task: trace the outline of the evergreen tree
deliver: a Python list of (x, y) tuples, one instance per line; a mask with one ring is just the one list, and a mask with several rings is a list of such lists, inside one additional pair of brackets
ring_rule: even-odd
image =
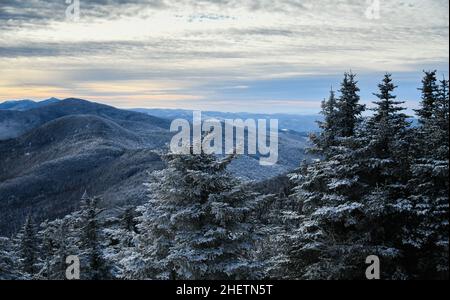
[(436, 111), (436, 117), (439, 122), (440, 129), (447, 133), (449, 129), (449, 81), (444, 78), (440, 83), (437, 100)]
[(41, 229), (37, 234), (40, 242), (39, 261), (38, 269), (39, 269), (37, 276), (38, 279), (49, 279), (51, 275), (50, 270), (51, 262), (54, 255), (54, 241), (55, 233), (52, 226), (50, 226), (49, 222), (45, 221), (40, 225)]
[(368, 165), (369, 169), (370, 177), (374, 184), (388, 184), (402, 182), (407, 180), (409, 162), (408, 151), (409, 140), (407, 139), (409, 123), (407, 121), (407, 116), (402, 111), (406, 109), (400, 106), (405, 102), (395, 100), (396, 96), (392, 94), (397, 87), (393, 83), (391, 74), (386, 74), (382, 83), (379, 84), (379, 93), (373, 94), (380, 100), (375, 102), (374, 114), (369, 120), (367, 126), (367, 144), (366, 148), (369, 161)]
[(139, 228), (139, 261), (132, 265), (137, 278), (167, 279), (249, 279), (258, 277), (260, 264), (254, 261), (253, 249), (257, 238), (252, 213), (258, 201), (257, 195), (241, 187), (239, 182), (227, 173), (226, 168), (232, 158), (220, 161), (215, 156), (204, 154), (179, 155), (169, 154), (164, 157), (168, 165), (167, 169), (153, 173), (151, 181), (148, 186), (150, 191), (150, 201), (139, 209), (141, 213)]
[(85, 270), (82, 274), (84, 279), (97, 280), (111, 279), (111, 272), (110, 267), (106, 259), (103, 251), (106, 247), (104, 243), (102, 222), (99, 217), (99, 216), (103, 210), (98, 207), (99, 201), (98, 197), (91, 198), (85, 193), (82, 199), (82, 206), (80, 212), (80, 247), (82, 251), (83, 260), (86, 266)]
[(63, 219), (58, 219), (51, 222), (45, 222), (41, 225), (42, 229), (39, 233), (42, 242), (41, 251), (41, 268), (37, 279), (56, 280), (66, 280), (66, 268), (67, 270), (66, 258), (71, 255), (75, 255), (81, 252), (76, 245), (76, 241), (78, 240), (74, 215), (78, 213), (75, 213), (67, 216)]
[(448, 264), (448, 232), (449, 202), (448, 198), (449, 188), (448, 172), (449, 168), (448, 95), (448, 82), (442, 81), (440, 90), (436, 92), (436, 72), (426, 72), (423, 82), (421, 107), (418, 111), (421, 126), (414, 131), (414, 159), (411, 165), (412, 176), (409, 182), (409, 188), (412, 194), (409, 198), (412, 213), (410, 225), (405, 231), (404, 242), (409, 248), (411, 267), (410, 273), (417, 278), (428, 279), (439, 279), (448, 278), (449, 269)]
[(24, 276), (31, 278), (37, 273), (37, 266), (39, 253), (38, 242), (36, 235), (37, 232), (35, 228), (31, 215), (29, 215), (26, 220), (21, 230), (17, 236), (16, 243), (21, 269)]
[(383, 258), (384, 274), (385, 278), (404, 278), (404, 272), (398, 264), (401, 253), (401, 243), (402, 225), (405, 220), (404, 212), (398, 207), (407, 196), (408, 144), (406, 139), (408, 124), (400, 106), (402, 102), (396, 101), (393, 93), (395, 86), (392, 82), (391, 75), (387, 74), (379, 86), (379, 93), (374, 94), (380, 99), (375, 104), (374, 115), (366, 121), (361, 120), (360, 114), (363, 108), (355, 99), (360, 99), (357, 95), (349, 96), (349, 91), (358, 91), (358, 88), (348, 82), (355, 82), (351, 76), (346, 74), (343, 85), (347, 91), (340, 98), (336, 122), (345, 125), (332, 151), (322, 160), (304, 167), (302, 172), (291, 177), (299, 183), (295, 191), (295, 196), (302, 205), (300, 226), (292, 232), (289, 243), (285, 250), (289, 257), (284, 265), (293, 278), (302, 279), (364, 279), (365, 259), (370, 255), (377, 255)]
[(9, 239), (4, 237), (0, 237), (0, 280), (16, 280), (21, 278), (17, 263), (17, 257), (14, 251), (12, 241)]
[(422, 87), (418, 89), (422, 92), (422, 97), (421, 108), (418, 110), (416, 112), (419, 117), (421, 122), (431, 119), (435, 111), (436, 104), (438, 93), (438, 88), (436, 75), (437, 71), (424, 71), (425, 75), (422, 81)]
[(303, 167), (301, 173), (293, 176), (298, 185), (294, 195), (300, 203), (301, 211), (292, 213), (299, 215), (301, 220), (298, 228), (293, 230), (284, 249), (287, 256), (284, 266), (293, 279), (347, 279), (360, 277), (358, 273), (359, 267), (363, 270), (364, 261), (355, 255), (362, 255), (366, 248), (365, 236), (357, 232), (363, 218), (363, 206), (360, 202), (366, 192), (367, 184), (360, 180), (365, 168), (361, 163), (361, 138), (358, 128), (362, 125), (361, 114), (364, 108), (359, 102), (358, 89), (354, 74), (345, 74), (341, 90), (341, 96), (338, 101), (335, 122), (337, 131), (335, 144), (322, 160)]
[(336, 140), (338, 132), (337, 121), (337, 100), (335, 96), (335, 92), (331, 89), (329, 99), (322, 102), (322, 109), (321, 113), (324, 117), (324, 121), (319, 121), (318, 123), (321, 130), (319, 136), (315, 135), (311, 135), (311, 139), (316, 147), (312, 149), (312, 153), (318, 153), (322, 155), (327, 155), (332, 149), (332, 147), (336, 145)]
[(137, 227), (138, 223), (136, 217), (136, 212), (134, 207), (126, 207), (117, 219), (115, 219), (111, 228), (107, 228), (105, 231), (110, 241), (107, 251), (111, 261), (115, 262), (114, 277), (121, 279), (132, 279), (133, 274), (128, 274), (128, 269), (127, 265), (131, 262), (134, 254), (135, 254), (136, 238), (138, 232)]
[(337, 103), (338, 114), (336, 117), (336, 127), (338, 130), (338, 136), (343, 137), (350, 137), (355, 134), (355, 130), (361, 120), (361, 114), (365, 109), (365, 107), (359, 103), (360, 97), (358, 93), (360, 90), (357, 85), (356, 75), (350, 72), (351, 73), (345, 73), (344, 76), (340, 91), (341, 95)]
[(365, 215), (369, 222), (366, 228), (369, 238), (368, 242), (372, 247), (374, 255), (379, 255), (383, 261), (384, 277), (394, 279), (406, 278), (405, 264), (403, 260), (406, 254), (401, 242), (403, 229), (408, 224), (410, 208), (407, 201), (409, 190), (407, 185), (409, 177), (410, 154), (408, 134), (410, 125), (407, 121), (407, 116), (401, 111), (405, 109), (401, 106), (404, 102), (396, 101), (396, 96), (392, 94), (396, 88), (390, 74), (386, 74), (383, 80), (379, 85), (379, 92), (374, 94), (379, 100), (375, 102), (374, 115), (369, 119), (366, 130), (366, 140), (364, 144), (366, 172), (363, 179), (370, 187), (370, 192), (361, 200), (365, 207)]

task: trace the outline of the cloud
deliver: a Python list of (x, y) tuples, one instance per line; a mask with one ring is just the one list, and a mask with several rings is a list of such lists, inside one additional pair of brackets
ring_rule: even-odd
[[(367, 1), (343, 0), (155, 0), (81, 0), (81, 17), (79, 23), (65, 20), (65, 0), (2, 0), (0, 4), (0, 67), (9, 85), (0, 87), (0, 98), (8, 93), (4, 89), (28, 86), (52, 86), (65, 89), (65, 93), (89, 82), (116, 85), (121, 81), (128, 86), (132, 82), (171, 82), (180, 84), (171, 94), (176, 95), (189, 95), (189, 99), (210, 97), (217, 100), (226, 95), (228, 90), (234, 90), (233, 97), (237, 99), (253, 89), (231, 89), (228, 87), (251, 86), (250, 82), (265, 82), (304, 77), (319, 78), (324, 75), (337, 75), (351, 68), (359, 73), (370, 74), (388, 71), (396, 73), (415, 72), (425, 68), (448, 68), (448, 0), (381, 0), (380, 20), (368, 20), (365, 15)], [(85, 96), (100, 96), (99, 91), (84, 89)], [(130, 92), (129, 97), (138, 97)], [(122, 93), (116, 96), (127, 97)], [(330, 83), (324, 82), (326, 88)]]

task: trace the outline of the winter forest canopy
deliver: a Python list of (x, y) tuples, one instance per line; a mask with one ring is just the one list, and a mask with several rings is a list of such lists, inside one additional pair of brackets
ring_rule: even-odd
[(328, 99), (322, 103), (321, 133), (311, 134), (311, 152), (319, 158), (311, 162), (299, 162), (299, 168), (289, 176), (289, 185), (284, 193), (266, 195), (253, 189), (252, 184), (241, 182), (226, 170), (235, 157), (219, 158), (205, 153), (193, 155), (164, 154), (166, 168), (153, 172), (145, 183), (148, 189), (148, 202), (141, 206), (124, 208), (118, 217), (110, 218), (101, 208), (100, 202), (109, 200), (85, 194), (79, 209), (63, 218), (36, 224), (31, 213), (17, 235), (0, 238), (0, 279), (49, 280), (66, 279), (66, 258), (71, 255), (79, 255), (81, 266), (81, 279), (148, 279), (152, 280), (263, 279), (365, 279), (366, 257), (376, 255), (381, 259), (382, 279), (448, 279), (449, 205), (449, 82), (445, 79), (439, 81), (437, 71), (425, 72), (420, 88), (422, 95), (421, 107), (416, 112), (419, 124), (412, 127), (401, 101), (395, 97), (396, 83), (390, 74), (384, 75), (374, 95), (378, 98), (369, 117), (362, 113), (367, 110), (361, 103), (356, 74), (346, 73), (337, 92), (331, 91)]

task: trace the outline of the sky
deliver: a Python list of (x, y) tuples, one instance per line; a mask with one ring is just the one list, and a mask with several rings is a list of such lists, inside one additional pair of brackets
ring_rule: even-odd
[[(343, 73), (350, 70), (358, 75), (363, 103), (373, 102), (378, 83), (386, 72), (393, 73), (399, 99), (405, 101), (410, 110), (417, 107), (420, 97), (418, 89), (423, 70), (438, 70), (440, 76), (448, 77), (449, 61), (449, 0), (206, 0), (0, 0), (0, 100), (60, 98), (76, 97), (124, 108), (170, 108), (271, 113), (316, 113), (331, 87), (338, 89)], [(80, 9), (78, 19), (72, 9), (78, 1)]]

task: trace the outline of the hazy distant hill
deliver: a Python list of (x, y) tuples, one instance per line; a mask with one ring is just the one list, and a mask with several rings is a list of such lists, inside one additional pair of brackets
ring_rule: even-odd
[[(216, 118), (220, 120), (229, 119), (238, 119), (236, 118), (245, 119), (279, 119), (279, 128), (296, 131), (302, 133), (314, 132), (319, 130), (317, 123), (317, 120), (323, 119), (321, 115), (306, 115), (284, 114), (269, 114), (239, 113), (216, 112), (210, 111), (201, 112), (204, 118)], [(142, 112), (151, 115), (162, 118), (171, 119), (181, 118), (185, 119), (192, 120), (192, 110), (170, 109), (134, 109), (134, 111)]]
[(99, 195), (105, 198), (108, 207), (129, 202), (138, 203), (145, 199), (145, 191), (142, 185), (146, 178), (148, 170), (163, 168), (160, 156), (153, 151), (160, 150), (170, 139), (170, 134), (167, 129), (168, 121), (135, 112), (124, 111), (98, 104), (80, 100), (70, 99), (44, 107), (23, 112), (9, 111), (0, 111), (0, 118), (9, 124), (14, 123), (18, 125), (15, 135), (26, 132), (17, 138), (0, 141), (0, 232), (13, 232), (21, 225), (25, 216), (30, 212), (39, 219), (63, 216), (78, 206), (80, 198), (85, 189), (93, 195)]
[(45, 106), (51, 104), (59, 102), (60, 100), (56, 98), (49, 98), (49, 99), (41, 101), (26, 100), (8, 101), (1, 103), (0, 104), (0, 110), (10, 110), (25, 111), (31, 109)]
[[(202, 113), (203, 119), (214, 118), (218, 119), (222, 121), (226, 119), (278, 119), (279, 123), (279, 160), (277, 165), (268, 167), (261, 167), (258, 160), (250, 157), (242, 157), (235, 160), (230, 167), (231, 171), (245, 179), (256, 180), (260, 181), (269, 179), (273, 177), (281, 175), (298, 167), (301, 161), (308, 158), (304, 151), (308, 144), (308, 137), (310, 132), (314, 132), (318, 130), (317, 120), (320, 120), (321, 115), (301, 115), (277, 114), (230, 113), (206, 111)], [(134, 111), (142, 112), (151, 115), (172, 120), (180, 118), (192, 121), (193, 111), (189, 110), (175, 109), (134, 109)]]
[(5, 110), (0, 110), (0, 140), (17, 137), (32, 129), (44, 124), (50, 121), (64, 116), (78, 114), (90, 114), (116, 121), (119, 125), (124, 126), (131, 130), (135, 130), (141, 133), (145, 133), (149, 130), (165, 128), (169, 128), (170, 121), (145, 114), (117, 109), (109, 106), (78, 99), (67, 99), (58, 102), (25, 111)]

